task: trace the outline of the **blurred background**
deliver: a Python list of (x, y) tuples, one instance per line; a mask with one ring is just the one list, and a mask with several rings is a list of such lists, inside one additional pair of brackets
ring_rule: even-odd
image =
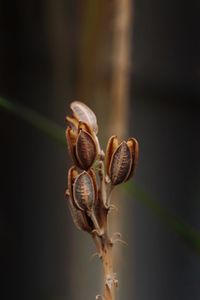
[[(132, 300), (177, 300), (200, 299), (200, 212), (200, 157), (200, 108), (200, 42), (199, 38), (200, 18), (200, 2), (196, 0), (186, 4), (181, 1), (113, 0), (88, 0), (82, 1), (62, 0), (6, 1), (0, 0), (0, 169), (1, 179), (0, 196), (1, 270), (3, 278), (2, 299), (55, 300), (92, 300), (101, 290), (101, 265), (98, 259), (90, 259), (95, 250), (89, 235), (77, 230), (72, 222), (64, 197), (68, 169), (71, 163), (64, 140), (65, 116), (69, 111), (69, 105), (72, 100), (82, 100), (96, 112), (99, 125), (99, 137), (103, 148), (111, 134), (116, 134), (122, 139), (126, 139), (129, 135), (137, 138), (140, 144), (140, 157), (135, 177), (124, 189), (118, 186), (116, 194), (119, 211), (112, 214), (114, 229), (121, 232), (124, 240), (128, 242), (128, 247), (117, 244), (115, 267), (120, 283), (117, 299)], [(44, 123), (48, 126), (48, 120), (54, 122), (47, 135)], [(51, 134), (55, 127), (62, 136), (57, 138)], [(174, 221), (176, 216), (181, 223)], [(37, 114), (45, 117), (40, 119)]]

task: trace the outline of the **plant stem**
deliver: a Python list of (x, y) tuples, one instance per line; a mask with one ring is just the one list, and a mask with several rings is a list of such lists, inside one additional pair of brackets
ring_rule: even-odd
[(104, 289), (103, 296), (105, 300), (115, 300), (115, 290), (117, 286), (117, 281), (115, 278), (115, 274), (113, 273), (112, 256), (112, 246), (113, 246), (112, 242), (109, 238), (106, 232), (101, 238), (102, 254), (102, 260), (104, 272)]

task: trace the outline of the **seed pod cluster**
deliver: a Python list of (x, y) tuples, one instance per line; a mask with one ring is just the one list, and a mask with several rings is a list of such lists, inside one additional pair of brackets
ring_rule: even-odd
[[(113, 187), (129, 180), (133, 174), (138, 158), (138, 143), (136, 139), (130, 138), (126, 141), (119, 142), (118, 138), (115, 136), (110, 137), (107, 146), (105, 156), (105, 169), (102, 167), (104, 158), (103, 151), (101, 150), (97, 136), (98, 130), (97, 120), (93, 111), (83, 103), (79, 101), (75, 101), (71, 103), (72, 116), (67, 116), (68, 126), (66, 130), (66, 137), (69, 151), (74, 161), (74, 166), (69, 169), (68, 174), (68, 189), (66, 194), (72, 217), (77, 228), (88, 232), (92, 234), (95, 232), (100, 236), (107, 227), (107, 214), (109, 210), (108, 199), (109, 193)], [(96, 174), (92, 166), (95, 162), (98, 170)]]

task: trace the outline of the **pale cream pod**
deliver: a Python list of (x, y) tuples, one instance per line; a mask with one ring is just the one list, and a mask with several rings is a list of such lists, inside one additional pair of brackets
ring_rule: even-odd
[(89, 125), (95, 133), (96, 135), (98, 132), (98, 128), (96, 116), (92, 110), (86, 105), (83, 103), (79, 101), (73, 101), (70, 106), (71, 110), (73, 111), (73, 115), (77, 120), (85, 123)]

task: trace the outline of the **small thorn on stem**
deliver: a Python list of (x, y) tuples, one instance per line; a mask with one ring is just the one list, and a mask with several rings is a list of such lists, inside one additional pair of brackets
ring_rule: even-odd
[(116, 205), (112, 204), (109, 206), (109, 209), (110, 211), (113, 210), (118, 212), (118, 207)]
[(122, 244), (126, 246), (128, 246), (128, 243), (123, 240), (119, 239), (115, 239), (111, 241), (115, 244), (116, 242), (120, 242)]
[(107, 287), (111, 290), (113, 283), (113, 279), (111, 275), (108, 275), (106, 279), (106, 283), (105, 283)]
[(65, 192), (65, 197), (69, 197), (70, 195), (68, 188)]
[[(120, 232), (115, 232), (112, 237), (111, 239), (114, 245), (116, 242), (119, 242), (125, 245), (126, 246), (128, 246), (128, 243), (120, 238), (122, 237), (122, 236)], [(117, 236), (116, 237), (116, 238), (113, 237)]]
[(100, 299), (105, 300), (105, 298), (101, 295), (97, 295), (95, 298), (95, 300), (99, 300)]
[(100, 153), (99, 158), (101, 161), (104, 161), (105, 157), (105, 154), (103, 150), (101, 149)]
[(114, 285), (117, 289), (118, 285), (118, 280), (116, 278), (116, 273), (111, 274), (113, 275), (109, 275), (107, 276), (105, 284), (110, 291)]
[(99, 229), (94, 229), (93, 228), (92, 233), (95, 234), (100, 237), (103, 236), (104, 232), (103, 230)]
[(98, 167), (99, 177), (102, 182), (104, 178), (104, 166), (102, 161), (100, 160), (98, 163)]
[(118, 280), (116, 279), (114, 279), (114, 284), (117, 289), (119, 285), (118, 283)]
[(116, 236), (116, 237), (121, 239), (122, 235), (120, 232), (116, 232), (112, 235), (115, 236)]
[(108, 175), (106, 175), (105, 178), (105, 183), (107, 184), (111, 184), (111, 181)]
[(90, 260), (93, 260), (97, 255), (100, 260), (102, 257), (102, 255), (97, 252), (95, 253), (93, 253), (90, 258)]

